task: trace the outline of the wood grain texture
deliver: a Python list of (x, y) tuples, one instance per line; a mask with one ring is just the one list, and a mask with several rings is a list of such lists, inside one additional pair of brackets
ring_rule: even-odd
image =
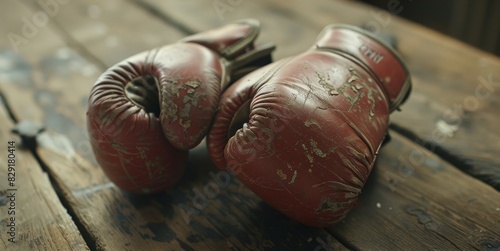
[[(14, 127), (2, 103), (0, 103), (0, 120), (3, 124), (0, 128), (0, 210), (1, 235), (0, 250), (89, 250), (75, 224), (58, 198), (56, 193), (49, 180), (47, 173), (43, 172), (40, 166), (29, 150), (22, 149), (18, 136), (10, 132), (10, 128)], [(8, 162), (11, 158), (15, 161), (13, 170), (8, 171)], [(13, 141), (15, 148), (8, 148), (8, 141)], [(8, 178), (16, 178), (11, 187)], [(7, 149), (13, 149), (10, 153)]]
[[(228, 4), (229, 1), (172, 1), (150, 0), (133, 0), (141, 6), (149, 10), (154, 10), (153, 14), (161, 18), (173, 19), (182, 25), (196, 32), (206, 30), (238, 19), (253, 18), (259, 20), (262, 26), (260, 35), (256, 43), (274, 43), (278, 46), (277, 50), (273, 53), (274, 58), (278, 59), (295, 54), (299, 51), (305, 50), (312, 45), (319, 32), (306, 23), (293, 21), (294, 17), (289, 15), (278, 8), (268, 8), (264, 1), (233, 1), (233, 6)], [(223, 3), (227, 5), (220, 6), (216, 3)], [(196, 13), (204, 13), (204, 15), (196, 15)]]
[[(81, 155), (93, 159), (87, 140), (87, 133), (84, 129), (85, 121), (85, 112), (88, 96), (93, 83), (100, 73), (99, 63), (91, 58), (82, 57), (79, 48), (70, 46), (73, 41), (65, 39), (63, 35), (56, 32), (51, 18), (45, 25), (33, 25), (36, 29), (30, 37), (26, 36), (26, 22), (33, 22), (33, 17), (42, 12), (33, 9), (16, 1), (9, 0), (1, 3), (0, 14), (12, 21), (2, 23), (2, 36), (14, 34), (26, 39), (26, 43), (19, 43), (17, 47), (7, 39), (0, 40), (0, 61), (5, 63), (0, 64), (0, 71), (1, 77), (0, 86), (12, 103), (12, 107), (19, 118), (27, 119), (45, 125), (49, 131), (57, 132), (66, 137), (66, 143), (73, 144), (73, 148)], [(60, 6), (58, 11), (62, 12), (71, 5)]]
[[(62, 8), (52, 19), (54, 26), (59, 28), (59, 33), (65, 35), (66, 41), (72, 41), (75, 48), (79, 48), (87, 57), (91, 57), (100, 62), (106, 67), (109, 67), (128, 57), (149, 49), (172, 43), (185, 36), (184, 34), (174, 27), (166, 24), (155, 17), (151, 17), (149, 13), (126, 1), (108, 1), (104, 2), (94, 1), (71, 1)], [(41, 1), (23, 0), (25, 4), (30, 6), (36, 11), (43, 10), (44, 7)]]
[[(189, 173), (178, 186), (166, 193), (153, 196), (135, 196), (124, 193), (110, 183), (95, 184), (95, 180), (103, 177), (102, 171), (77, 156), (64, 156), (49, 149), (43, 148), (39, 149), (39, 153), (45, 163), (50, 167), (55, 179), (62, 187), (66, 197), (70, 202), (82, 222), (95, 242), (95, 248), (99, 250), (136, 250), (141, 249), (162, 250), (166, 247), (175, 250), (261, 250), (297, 248), (303, 250), (312, 250), (328, 245), (339, 250), (344, 246), (324, 230), (302, 226), (289, 220), (265, 204), (233, 177), (221, 176), (220, 180), (214, 177), (222, 174), (209, 164), (209, 157), (204, 146), (192, 151)], [(82, 177), (75, 185), (74, 179), (75, 176)], [(71, 168), (71, 173), (63, 171)]]
[(345, 220), (329, 229), (336, 237), (358, 250), (494, 250), (500, 248), (500, 193), (482, 182), (463, 173), (437, 156), (392, 130), (392, 140), (382, 148), (373, 171), (361, 194), (359, 206), (350, 212)]

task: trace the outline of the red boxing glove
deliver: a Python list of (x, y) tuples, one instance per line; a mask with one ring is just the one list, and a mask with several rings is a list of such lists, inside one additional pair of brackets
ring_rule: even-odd
[(221, 93), (227, 85), (243, 75), (261, 66), (271, 62), (270, 52), (275, 48), (270, 45), (254, 48), (254, 41), (258, 36), (260, 25), (256, 20), (243, 20), (217, 29), (193, 35), (181, 40), (177, 43), (135, 55), (113, 66), (98, 79), (90, 93), (87, 116), (87, 125), (93, 150), (99, 164), (111, 181), (124, 190), (134, 193), (153, 193), (163, 191), (175, 184), (182, 176), (187, 160), (188, 150), (199, 144), (207, 132), (218, 104)]
[(319, 36), (315, 45), (308, 51), (297, 56), (284, 59), (269, 65), (249, 74), (230, 86), (221, 98), (218, 112), (208, 136), (208, 148), (213, 161), (220, 168), (225, 168), (232, 172), (255, 193), (276, 209), (293, 219), (306, 225), (322, 227), (332, 225), (345, 217), (349, 210), (357, 204), (357, 199), (375, 162), (377, 153), (387, 132), (389, 113), (399, 107), (409, 94), (411, 85), (408, 71), (394, 51), (367, 32), (355, 27), (334, 25), (325, 28)]

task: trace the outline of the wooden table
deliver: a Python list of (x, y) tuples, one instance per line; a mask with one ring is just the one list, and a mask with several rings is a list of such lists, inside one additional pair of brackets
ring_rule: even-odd
[[(62, 1), (7, 0), (0, 3), (1, 28), (0, 53), (0, 89), (5, 105), (0, 106), (0, 250), (344, 250), (500, 250), (500, 119), (500, 59), (417, 25), (356, 2), (325, 0), (320, 1), (278, 0), (266, 1), (224, 0), (206, 1), (116, 0)], [(326, 229), (306, 227), (293, 222), (271, 208), (233, 177), (230, 183), (210, 199), (201, 199), (204, 188), (214, 181), (208, 173), (217, 171), (211, 164), (204, 146), (191, 151), (189, 169), (181, 183), (169, 192), (154, 196), (131, 196), (114, 187), (95, 163), (88, 141), (85, 126), (85, 114), (89, 90), (100, 73), (113, 64), (135, 53), (175, 41), (189, 34), (213, 28), (231, 20), (249, 17), (258, 18), (263, 25), (259, 42), (274, 42), (280, 46), (273, 56), (278, 59), (301, 52), (311, 45), (322, 28), (331, 23), (365, 24), (398, 38), (398, 48), (411, 72), (414, 86), (411, 96), (400, 112), (391, 115), (391, 141), (380, 151), (379, 158), (360, 199), (360, 204), (339, 224)], [(22, 149), (20, 137), (10, 131), (17, 122), (26, 120), (42, 124), (47, 130), (37, 135), (38, 148)], [(411, 1), (401, 1), (399, 5), (387, 7), (392, 13), (411, 8)], [(9, 163), (15, 154), (15, 182), (9, 187)], [(9, 232), (14, 222), (13, 234)]]

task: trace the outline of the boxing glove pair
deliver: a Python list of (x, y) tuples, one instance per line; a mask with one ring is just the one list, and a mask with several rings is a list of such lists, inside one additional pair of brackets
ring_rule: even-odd
[[(379, 149), (387, 133), (389, 113), (397, 109), (410, 93), (411, 85), (408, 71), (398, 56), (391, 48), (368, 33), (352, 26), (328, 26), (319, 35), (314, 46), (304, 53), (271, 63), (269, 55), (272, 47), (258, 51), (251, 46), (248, 29), (255, 29), (256, 25), (241, 22), (232, 26), (235, 37), (228, 38), (227, 27), (185, 39), (179, 44), (162, 48), (159, 52), (142, 54), (119, 64), (103, 75), (93, 89), (89, 103), (88, 126), (91, 133), (92, 145), (99, 163), (106, 173), (118, 186), (133, 192), (153, 192), (162, 190), (176, 182), (182, 173), (187, 149), (199, 143), (208, 130), (208, 151), (217, 167), (231, 172), (243, 183), (270, 205), (296, 221), (312, 226), (329, 226), (339, 221), (356, 205), (358, 196), (373, 166)], [(238, 67), (224, 67), (233, 57), (220, 53), (235, 41), (247, 41), (248, 45), (231, 54), (243, 58), (234, 61)], [(135, 91), (136, 86), (158, 86), (149, 92)], [(225, 86), (235, 80), (232, 84), (220, 95)], [(241, 27), (253, 27), (237, 33)], [(134, 84), (135, 78), (140, 78), (140, 83)], [(201, 56), (197, 51), (208, 51)], [(225, 62), (211, 64), (206, 61)], [(191, 67), (194, 62), (199, 68)], [(206, 56), (215, 51), (214, 56)]]

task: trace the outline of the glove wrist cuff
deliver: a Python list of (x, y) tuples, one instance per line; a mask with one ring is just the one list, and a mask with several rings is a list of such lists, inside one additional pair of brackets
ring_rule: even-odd
[(233, 82), (246, 74), (272, 62), (271, 53), (276, 47), (272, 44), (267, 44), (255, 47), (254, 42), (258, 37), (260, 30), (260, 24), (257, 20), (251, 19), (240, 20), (217, 29), (192, 35), (181, 40), (178, 42), (185, 43), (194, 43), (202, 45), (210, 49), (219, 55), (226, 69), (226, 77), (222, 82), (222, 91), (226, 88), (229, 83)]
[(269, 64), (273, 62), (271, 53), (277, 47), (273, 44), (263, 44), (247, 52), (232, 60), (225, 62), (227, 71), (230, 78), (227, 83), (223, 83), (222, 89), (224, 90), (227, 86), (230, 83), (257, 69)]
[(376, 81), (384, 91), (389, 100), (390, 112), (396, 110), (406, 99), (411, 90), (411, 82), (409, 72), (406, 66), (402, 61), (397, 52), (384, 42), (377, 38), (369, 32), (353, 26), (343, 25), (332, 25), (325, 28), (319, 35), (314, 49), (333, 51), (340, 54), (347, 54), (353, 60), (365, 68), (374, 75)]
[(258, 36), (260, 31), (260, 24), (257, 20), (251, 19), (244, 19), (228, 24), (217, 29), (199, 33), (190, 36), (178, 41), (182, 43), (194, 43), (202, 45), (212, 50), (222, 57), (230, 60), (243, 54), (248, 51), (253, 49), (254, 45), (254, 42)]

